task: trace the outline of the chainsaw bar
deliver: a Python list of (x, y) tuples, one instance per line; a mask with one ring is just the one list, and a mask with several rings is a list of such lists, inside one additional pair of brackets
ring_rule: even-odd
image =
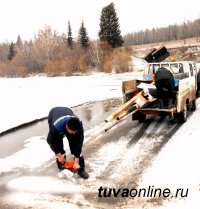
[(64, 179), (65, 178), (70, 180), (74, 182), (75, 183), (81, 184), (80, 183), (76, 178), (75, 180), (75, 172), (74, 174), (71, 170), (67, 169), (64, 169), (58, 173), (58, 177), (61, 179)]

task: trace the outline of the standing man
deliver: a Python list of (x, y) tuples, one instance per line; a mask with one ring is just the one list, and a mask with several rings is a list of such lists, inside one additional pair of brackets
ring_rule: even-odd
[(84, 138), (84, 132), (82, 123), (78, 117), (74, 115), (73, 111), (69, 108), (65, 107), (54, 107), (54, 108), (50, 110), (48, 117), (49, 131), (47, 139), (47, 141), (50, 146), (50, 147), (55, 154), (56, 156), (56, 161), (58, 168), (58, 169), (62, 170), (63, 169), (63, 165), (66, 161), (66, 157), (64, 148), (63, 141), (64, 136), (66, 136), (68, 140), (71, 153), (74, 157), (74, 167), (73, 165), (74, 170), (78, 170), (78, 175), (83, 178), (86, 179), (90, 176), (89, 175), (85, 170), (85, 164), (83, 156), (81, 156), (82, 149)]

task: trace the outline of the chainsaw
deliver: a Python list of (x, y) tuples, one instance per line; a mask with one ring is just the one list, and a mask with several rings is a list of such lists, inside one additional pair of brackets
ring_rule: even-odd
[(71, 171), (73, 173), (77, 172), (76, 171), (73, 167), (74, 167), (74, 162), (70, 161), (66, 162), (63, 164), (63, 169), (67, 169)]
[(63, 170), (58, 173), (58, 176), (59, 178), (63, 178), (67, 177), (68, 179), (72, 179), (77, 170), (76, 170), (73, 168), (74, 164), (74, 162), (68, 161), (69, 162), (65, 162), (62, 167), (63, 167)]

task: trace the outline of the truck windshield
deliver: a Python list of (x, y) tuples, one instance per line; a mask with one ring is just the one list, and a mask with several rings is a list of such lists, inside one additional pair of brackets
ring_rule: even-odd
[(149, 72), (147, 73), (151, 74), (155, 74), (156, 71), (160, 68), (160, 64), (150, 64), (149, 68)]
[(171, 70), (169, 68), (169, 64), (161, 64), (162, 69), (163, 68), (167, 68), (165, 69)]
[(167, 68), (169, 68), (169, 64), (161, 64), (161, 67), (169, 69)]
[(170, 64), (170, 68), (172, 71), (172, 73), (179, 73), (179, 70), (178, 63), (172, 63), (174, 64)]

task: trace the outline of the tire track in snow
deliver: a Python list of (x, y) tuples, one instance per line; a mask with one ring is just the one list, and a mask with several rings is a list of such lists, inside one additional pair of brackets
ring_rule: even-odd
[[(122, 161), (123, 157), (127, 151), (128, 147), (133, 143), (134, 140), (134, 143), (138, 143), (136, 142), (142, 137), (145, 132), (146, 129), (150, 126), (151, 122), (147, 122), (149, 123), (139, 124), (136, 125), (138, 126), (134, 128), (126, 134), (127, 135), (123, 137), (126, 142), (126, 144), (125, 142), (118, 153), (117, 151), (115, 158), (110, 161), (107, 165), (104, 170), (99, 177), (100, 179), (104, 179), (106, 175), (109, 178), (112, 174), (113, 173), (117, 170), (117, 168), (121, 166)], [(113, 151), (116, 152), (116, 150)], [(134, 135), (135, 137), (132, 136)], [(121, 138), (120, 140), (122, 140)]]
[[(93, 174), (87, 183), (87, 186), (92, 187), (97, 190), (101, 186), (111, 188), (127, 188), (136, 187), (141, 175), (146, 168), (141, 166), (143, 158), (140, 159), (141, 150), (143, 146), (142, 144), (148, 139), (149, 143), (152, 143), (150, 139), (147, 137), (152, 130), (154, 134), (155, 139), (159, 135), (160, 131), (166, 130), (169, 124), (166, 122), (160, 124), (160, 120), (153, 121), (152, 119), (148, 119), (145, 123), (141, 124), (139, 123), (135, 123), (135, 127), (132, 128), (128, 133), (117, 140), (118, 141), (112, 142), (112, 141), (102, 146), (97, 154), (93, 159), (93, 163), (89, 165), (94, 168)], [(126, 205), (127, 200), (122, 198), (109, 198), (105, 200), (97, 199), (98, 205), (101, 205), (101, 208), (107, 208), (109, 204), (115, 203), (116, 209)], [(134, 136), (136, 136), (136, 140), (134, 142)], [(102, 159), (107, 159), (110, 161), (105, 161)], [(145, 156), (148, 155), (145, 151)], [(140, 140), (143, 140), (141, 144)], [(148, 143), (146, 147), (149, 147)], [(131, 180), (131, 185), (129, 184)], [(153, 137), (153, 134), (150, 135)], [(137, 173), (137, 169), (139, 170)]]
[[(124, 138), (126, 142), (119, 151), (114, 150), (115, 154), (115, 158), (113, 158), (104, 170), (105, 170), (100, 176), (102, 180), (105, 176), (109, 179), (110, 174), (115, 173), (122, 176), (126, 175), (129, 170), (126, 167), (135, 167), (137, 171), (140, 166), (140, 168), (138, 172), (135, 172), (136, 175), (143, 173), (143, 171), (152, 160), (158, 153), (164, 145), (164, 144), (168, 142), (172, 135), (177, 131), (181, 124), (172, 124), (170, 127), (168, 122), (160, 123), (160, 121), (155, 121), (153, 124), (149, 121), (147, 123), (137, 127), (137, 130), (128, 133)], [(109, 158), (109, 153), (113, 150), (108, 149), (107, 157)], [(133, 139), (136, 135), (136, 139), (133, 144)], [(141, 166), (142, 164), (147, 165), (145, 166)], [(145, 127), (147, 129), (141, 129)], [(148, 159), (149, 163), (146, 162)], [(129, 166), (126, 164), (130, 164)], [(106, 153), (105, 154), (106, 157)]]
[[(93, 148), (92, 150), (92, 154), (90, 151), (90, 156), (87, 157), (87, 160), (91, 169), (91, 173), (92, 175), (89, 180), (92, 182), (92, 181), (97, 180), (95, 179), (101, 180), (105, 179), (105, 176), (107, 176), (105, 172), (106, 170), (110, 170), (109, 168), (112, 164), (113, 170), (115, 166), (115, 165), (120, 159), (122, 154), (126, 151), (128, 142), (130, 137), (126, 137), (127, 133), (127, 129), (126, 131), (124, 125), (123, 125), (119, 127), (121, 130), (119, 139), (118, 137), (113, 139), (111, 136), (113, 136), (113, 133), (106, 133), (104, 136), (96, 137), (95, 142), (93, 140), (92, 142), (95, 149), (95, 152)], [(141, 125), (135, 124), (134, 132), (138, 133), (137, 132)], [(133, 131), (129, 131), (128, 135), (132, 135)], [(91, 147), (91, 143), (87, 146)], [(98, 142), (98, 146), (97, 148), (97, 144)]]
[[(137, 144), (133, 146), (128, 149), (126, 155), (124, 155), (124, 160), (126, 160), (126, 165), (122, 163), (120, 170), (116, 172), (117, 174), (121, 173), (121, 177), (120, 179), (118, 175), (118, 185), (125, 186), (125, 182), (127, 182), (127, 187), (137, 187), (137, 184), (145, 170), (150, 166), (154, 159), (159, 153), (160, 151), (163, 147), (170, 139), (175, 132), (181, 127), (181, 124), (172, 124), (171, 126), (166, 122), (158, 129), (161, 129), (154, 133), (149, 132), (149, 129), (147, 135), (139, 140)], [(117, 176), (113, 175), (113, 178), (116, 178)], [(157, 123), (153, 124), (156, 126)]]
[[(121, 163), (126, 162), (126, 158), (127, 158), (126, 154), (130, 148), (137, 144), (137, 143), (142, 137), (146, 137), (150, 129), (155, 136), (159, 130), (165, 129), (166, 128), (160, 121), (152, 122), (155, 120), (151, 118), (142, 123), (139, 123), (136, 128), (134, 128), (126, 134), (127, 135), (123, 137), (126, 138), (127, 143), (126, 144), (120, 151), (116, 156), (116, 158), (109, 162), (109, 163), (105, 169), (105, 170), (100, 176), (101, 179), (105, 178), (106, 175), (107, 177), (107, 178), (117, 171), (119, 171), (118, 172), (120, 176), (120, 169), (117, 169), (121, 167)], [(132, 155), (132, 153), (129, 154)]]

